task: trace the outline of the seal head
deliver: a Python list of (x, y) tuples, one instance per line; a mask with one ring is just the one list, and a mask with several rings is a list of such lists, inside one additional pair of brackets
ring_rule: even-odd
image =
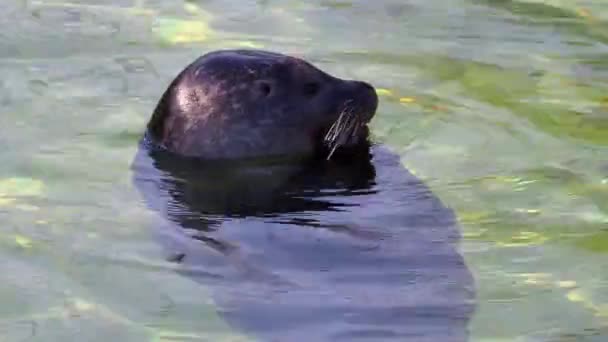
[(378, 99), (374, 88), (369, 84), (361, 81), (340, 79), (326, 73), (301, 59), (277, 53), (257, 50), (220, 50), (203, 55), (188, 66), (175, 78), (161, 98), (148, 125), (147, 138), (155, 145), (180, 155), (213, 160), (274, 157), (308, 157), (321, 154), (329, 158), (336, 148), (346, 150), (367, 140), (368, 130), (366, 125), (373, 117), (378, 105)]

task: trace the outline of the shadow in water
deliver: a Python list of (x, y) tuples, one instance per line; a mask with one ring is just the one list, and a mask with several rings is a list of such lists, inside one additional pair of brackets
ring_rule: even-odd
[(468, 337), (467, 325), (474, 309), (474, 284), (470, 273), (457, 249), (459, 230), (452, 212), (441, 203), (424, 184), (402, 167), (398, 157), (380, 146), (366, 147), (356, 153), (356, 158), (339, 157), (329, 162), (319, 160), (298, 166), (289, 163), (257, 160), (229, 163), (207, 162), (176, 157), (165, 152), (148, 150), (142, 145), (133, 163), (134, 181), (149, 208), (159, 213), (160, 219), (155, 229), (171, 260), (180, 264), (180, 272), (207, 286), (211, 291), (218, 311), (234, 328), (262, 341), (343, 341), (365, 340), (466, 341)]

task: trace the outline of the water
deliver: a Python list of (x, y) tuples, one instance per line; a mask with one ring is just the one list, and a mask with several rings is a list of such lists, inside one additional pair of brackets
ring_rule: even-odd
[[(217, 308), (227, 301), (241, 300), (228, 285), (197, 280), (166, 259), (167, 249), (151, 223), (159, 223), (159, 216), (145, 206), (133, 184), (131, 166), (144, 125), (169, 81), (181, 68), (207, 50), (228, 47), (257, 47), (299, 55), (338, 76), (368, 80), (380, 89), (381, 105), (372, 125), (374, 139), (401, 156), (401, 162), (455, 212), (462, 240), (450, 252), (463, 256), (475, 282), (475, 311), (467, 325), (471, 341), (605, 341), (608, 337), (608, 287), (607, 283), (608, 219), (608, 8), (602, 0), (572, 1), (547, 0), (505, 1), (492, 0), (418, 1), (208, 1), (176, 2), (115, 0), (103, 2), (3, 1), (0, 7), (0, 141), (3, 152), (0, 156), (0, 252), (3, 258), (0, 291), (0, 339), (9, 341), (100, 340), (138, 341), (225, 340), (245, 338), (243, 329), (235, 329)], [(379, 226), (407, 213), (385, 209), (364, 213)], [(288, 333), (301, 337), (314, 336), (311, 327), (294, 318)], [(381, 184), (391, 184), (394, 165), (377, 162)], [(347, 333), (353, 328), (333, 324), (338, 314), (317, 327)], [(259, 222), (235, 221), (226, 232), (239, 232), (238, 226), (264, 226)], [(377, 200), (393, 202), (400, 195), (392, 193)], [(358, 321), (360, 325), (372, 323), (374, 312)], [(429, 259), (425, 266), (434, 269), (427, 249), (419, 253)], [(251, 323), (257, 332), (269, 321)], [(408, 296), (391, 296), (398, 305)], [(399, 326), (387, 324), (385, 330), (397, 332)], [(370, 274), (363, 265), (354, 275)], [(420, 339), (434, 330), (421, 328)], [(255, 247), (255, 236), (247, 236), (250, 246)], [(419, 302), (418, 314), (430, 300)], [(388, 240), (397, 246), (406, 238)], [(406, 260), (408, 255), (392, 255), (397, 260)], [(391, 288), (388, 280), (376, 285)], [(343, 261), (356, 266), (357, 259)], [(298, 269), (285, 269), (287, 276)]]

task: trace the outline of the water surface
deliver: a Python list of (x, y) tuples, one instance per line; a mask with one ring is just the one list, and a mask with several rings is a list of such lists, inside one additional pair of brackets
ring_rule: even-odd
[[(179, 2), (113, 0), (68, 2), (11, 0), (0, 4), (0, 144), (4, 153), (0, 154), (0, 252), (3, 257), (0, 291), (0, 339), (11, 341), (35, 340), (138, 341), (216, 340), (243, 337), (217, 312), (212, 289), (178, 272), (149, 226), (158, 219), (144, 204), (132, 183), (130, 166), (146, 121), (169, 81), (188, 63), (206, 51), (228, 47), (258, 47), (302, 56), (337, 76), (368, 80), (380, 89), (381, 105), (372, 125), (374, 139), (400, 155), (402, 164), (424, 182), (442, 202), (454, 209), (463, 238), (457, 246), (476, 282), (476, 308), (469, 325), (471, 341), (604, 341), (608, 336), (608, 289), (606, 273), (608, 239), (608, 9), (602, 0), (570, 1), (549, 0), (359, 1), (201, 1)], [(391, 216), (380, 210), (373, 219), (385, 223)], [(308, 327), (295, 325), (293, 329), (304, 337)]]

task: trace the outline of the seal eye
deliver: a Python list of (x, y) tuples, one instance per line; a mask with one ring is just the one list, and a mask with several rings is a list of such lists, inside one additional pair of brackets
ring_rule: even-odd
[(314, 82), (309, 82), (304, 85), (303, 90), (304, 95), (305, 95), (308, 97), (312, 97), (316, 95), (319, 92), (320, 86), (318, 83)]
[(264, 97), (268, 97), (271, 93), (272, 89), (271, 85), (267, 82), (259, 82), (258, 87), (260, 92)]

